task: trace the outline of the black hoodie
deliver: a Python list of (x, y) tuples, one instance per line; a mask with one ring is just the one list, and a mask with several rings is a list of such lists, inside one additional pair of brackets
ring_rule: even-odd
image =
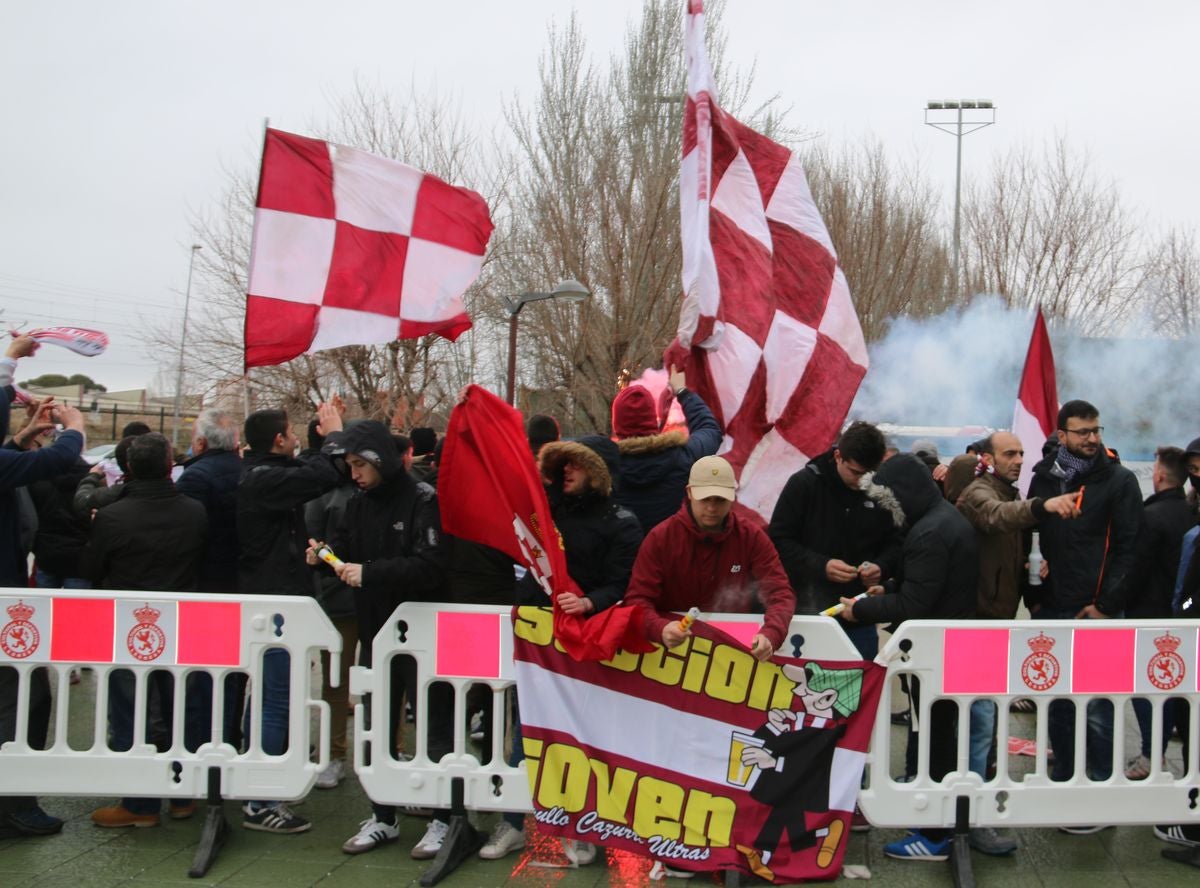
[(386, 426), (376, 421), (362, 421), (329, 438), (322, 451), (332, 455), (356, 454), (375, 466), (383, 477), (380, 485), (358, 493), (347, 502), (341, 524), (328, 542), (342, 561), (363, 565), (362, 585), (354, 590), (354, 602), (362, 648), (362, 664), (370, 665), (371, 642), (397, 605), (405, 601), (446, 601), (444, 586), (447, 566), (447, 553), (442, 539), (436, 495), (432, 487), (415, 481), (407, 474)]
[(903, 511), (908, 527), (904, 541), (899, 576), (893, 592), (860, 600), (853, 607), (854, 616), (859, 623), (899, 623), (909, 619), (969, 619), (975, 617), (978, 584), (979, 554), (975, 531), (958, 510), (943, 498), (927, 466), (912, 454), (900, 454), (885, 462), (874, 477), (874, 483), (891, 490)]

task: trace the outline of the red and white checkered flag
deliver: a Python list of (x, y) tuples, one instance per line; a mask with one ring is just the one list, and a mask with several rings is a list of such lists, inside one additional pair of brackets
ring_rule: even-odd
[(726, 435), (721, 449), (740, 477), (739, 502), (768, 519), (787, 477), (834, 442), (869, 363), (861, 328), (829, 235), (815, 206), (799, 159), (788, 149), (749, 129), (718, 107), (706, 48), (702, 0), (690, 0), (685, 23), (688, 87), (680, 178), (684, 293), (676, 341), (667, 358), (681, 364), (686, 348), (688, 384), (710, 404)]
[(349, 345), (382, 343), (436, 333), (452, 340), (472, 326), (463, 306), (462, 295), (478, 275), (493, 226), (483, 197), (404, 164), (344, 146), (267, 129), (255, 217), (245, 325), (245, 367), (279, 364), (307, 352)]

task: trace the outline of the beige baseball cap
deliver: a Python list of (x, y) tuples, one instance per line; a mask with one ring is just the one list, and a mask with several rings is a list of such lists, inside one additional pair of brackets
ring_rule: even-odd
[(718, 496), (733, 502), (736, 497), (737, 483), (732, 466), (724, 458), (717, 456), (707, 456), (699, 459), (692, 466), (689, 477), (689, 485), (693, 499), (703, 499), (713, 496)]

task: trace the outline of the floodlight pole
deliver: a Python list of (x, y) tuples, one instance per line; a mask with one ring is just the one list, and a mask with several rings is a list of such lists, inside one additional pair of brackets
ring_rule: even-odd
[[(956, 172), (954, 206), (953, 241), (953, 268), (955, 293), (961, 286), (960, 271), (961, 237), (961, 197), (962, 141), (964, 136), (982, 129), (995, 123), (995, 107), (990, 100), (959, 100), (955, 101), (928, 101), (925, 111), (925, 124), (955, 136), (956, 140)], [(986, 112), (990, 115), (990, 119), (964, 120), (963, 113), (964, 109)], [(956, 111), (954, 120), (930, 120), (930, 111)]]
[(193, 274), (195, 256), (203, 247), (198, 244), (193, 244), (190, 251), (188, 277), (185, 292), (185, 302), (180, 347), (174, 407), (172, 442), (172, 452), (176, 449), (181, 416), (181, 403), (184, 368), (184, 361), (191, 287)]

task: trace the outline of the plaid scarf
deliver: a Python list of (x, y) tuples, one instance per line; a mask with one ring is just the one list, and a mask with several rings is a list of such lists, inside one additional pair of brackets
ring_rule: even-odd
[(974, 465), (974, 475), (977, 478), (985, 474), (995, 475), (995, 469), (993, 465), (986, 463), (981, 459)]
[(1084, 473), (1094, 465), (1097, 457), (1089, 459), (1076, 456), (1064, 447), (1060, 447), (1056, 456), (1056, 465), (1065, 485), (1069, 485), (1076, 476)]

